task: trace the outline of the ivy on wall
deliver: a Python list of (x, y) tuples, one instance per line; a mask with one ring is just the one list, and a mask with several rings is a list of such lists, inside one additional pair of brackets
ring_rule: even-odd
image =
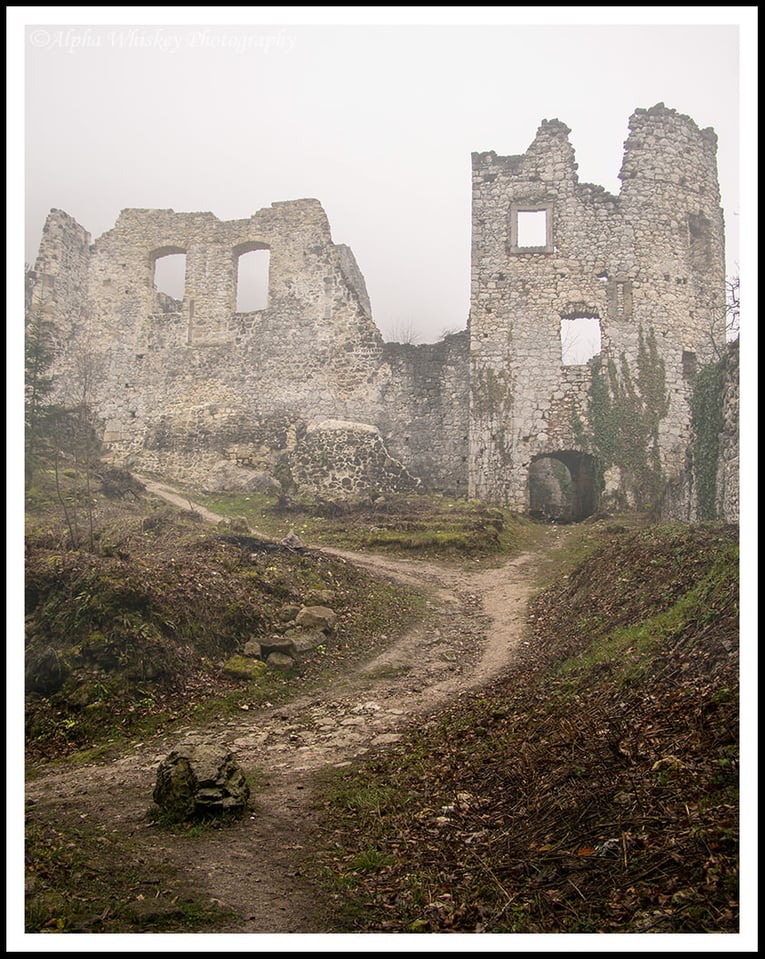
[(724, 371), (721, 363), (710, 363), (699, 371), (696, 376), (691, 404), (693, 443), (693, 465), (699, 515), (700, 520), (711, 520), (717, 518), (716, 493), (720, 434), (723, 428)]
[(625, 487), (639, 509), (651, 509), (658, 501), (664, 484), (659, 453), (659, 425), (669, 410), (669, 395), (666, 389), (665, 366), (660, 356), (655, 336), (652, 328), (646, 336), (640, 328), (636, 370), (631, 369), (627, 356), (622, 352), (618, 362), (612, 357), (596, 357), (592, 363), (592, 377), (588, 400), (588, 416), (592, 435), (591, 440), (592, 450), (598, 461), (601, 478), (604, 470), (612, 466), (620, 467)]

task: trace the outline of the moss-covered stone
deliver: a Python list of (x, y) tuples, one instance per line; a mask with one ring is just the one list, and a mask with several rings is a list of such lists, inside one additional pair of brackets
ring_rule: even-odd
[(238, 655), (234, 655), (224, 664), (223, 669), (224, 674), (232, 678), (253, 681), (257, 680), (265, 669), (265, 665), (262, 661), (246, 656)]

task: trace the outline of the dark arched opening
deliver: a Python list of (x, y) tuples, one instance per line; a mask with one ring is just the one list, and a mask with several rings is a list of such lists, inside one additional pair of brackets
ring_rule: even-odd
[(593, 514), (597, 510), (598, 493), (594, 458), (588, 454), (571, 451), (561, 451), (536, 457), (530, 465), (528, 478), (530, 514), (535, 517), (558, 523), (578, 522)]

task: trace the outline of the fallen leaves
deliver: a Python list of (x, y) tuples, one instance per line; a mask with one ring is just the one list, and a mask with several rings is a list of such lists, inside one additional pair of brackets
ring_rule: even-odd
[[(730, 557), (730, 535), (706, 528), (625, 536), (537, 598), (532, 608), (533, 643), (511, 674), (484, 694), (432, 718), (389, 757), (372, 761), (359, 773), (368, 781), (397, 787), (376, 823), (349, 818), (338, 828), (343, 843), (373, 843), (381, 855), (396, 850), (395, 864), (358, 878), (358, 894), (366, 906), (352, 928), (440, 932), (737, 932), (738, 859), (737, 782), (738, 750), (736, 576), (719, 558)], [(699, 593), (700, 581), (715, 598), (715, 617), (700, 616), (692, 600), (679, 607), (683, 615), (669, 621), (671, 642), (631, 643), (627, 670), (623, 651), (588, 661), (589, 645), (619, 624), (636, 623)], [(582, 632), (585, 610), (598, 610), (598, 626)], [(724, 573), (713, 586), (708, 576), (718, 560)], [(566, 675), (557, 668), (567, 657), (575, 667)]]

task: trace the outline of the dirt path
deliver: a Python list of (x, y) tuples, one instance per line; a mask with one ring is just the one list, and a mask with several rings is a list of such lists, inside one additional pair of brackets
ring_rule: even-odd
[[(323, 925), (323, 906), (302, 870), (318, 820), (314, 804), (316, 772), (346, 765), (364, 754), (396, 741), (417, 717), (489, 681), (510, 663), (521, 639), (527, 601), (537, 578), (539, 560), (566, 532), (551, 527), (548, 543), (535, 552), (524, 554), (496, 569), (466, 572), (417, 561), (407, 561), (327, 549), (332, 554), (421, 590), (428, 597), (426, 617), (396, 642), (380, 635), (380, 655), (349, 673), (338, 677), (318, 696), (305, 696), (279, 708), (254, 708), (196, 731), (190, 727), (167, 740), (134, 744), (131, 753), (108, 764), (47, 773), (29, 785), (26, 799), (91, 820), (113, 832), (126, 831), (145, 852), (146, 861), (171, 864), (209, 897), (239, 913), (244, 920), (221, 933), (319, 933), (331, 931)], [(146, 820), (158, 764), (182, 738), (194, 737), (227, 744), (247, 772), (257, 771), (256, 810), (235, 825), (176, 840)], [(149, 490), (187, 509), (192, 504), (167, 488), (147, 483)], [(222, 518), (192, 506), (212, 522)]]

